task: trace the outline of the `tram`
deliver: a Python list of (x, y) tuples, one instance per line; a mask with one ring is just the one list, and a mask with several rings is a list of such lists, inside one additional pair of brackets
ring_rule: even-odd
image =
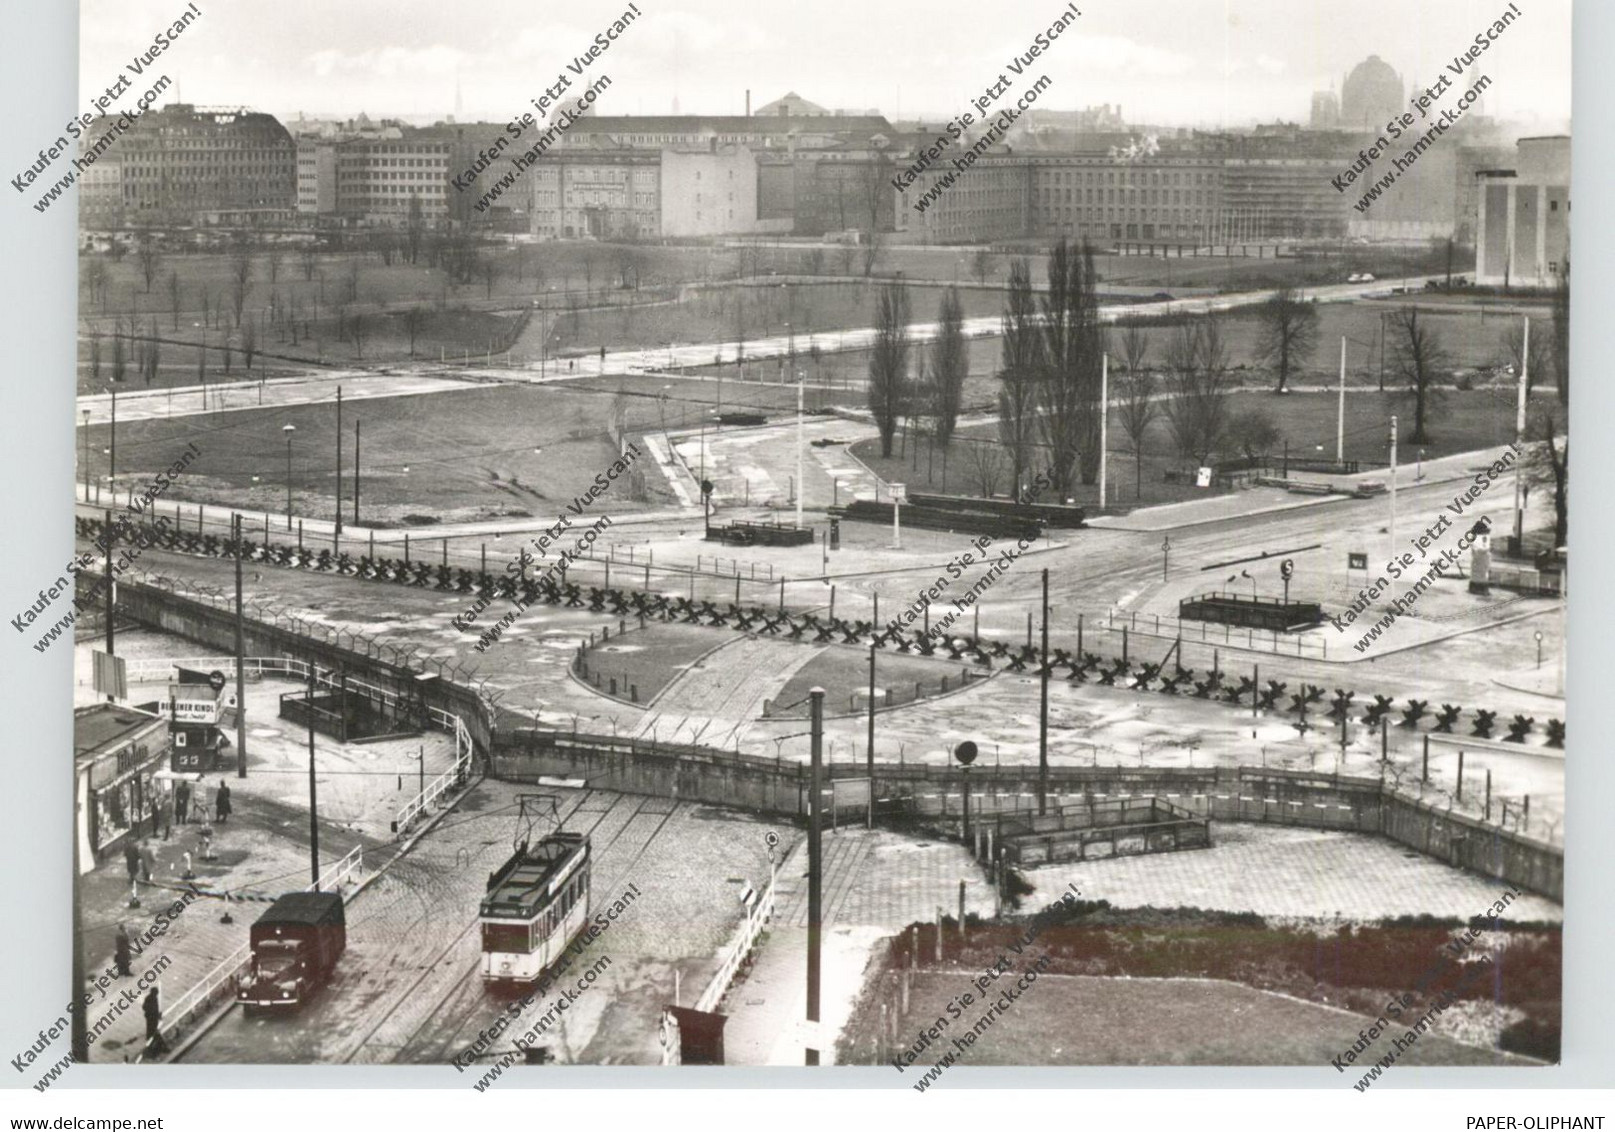
[(590, 891), (590, 844), (586, 833), (554, 832), (533, 843), (522, 840), (509, 860), (491, 875), (479, 915), (482, 937), (481, 975), (487, 984), (534, 983), (558, 958), (587, 921)]

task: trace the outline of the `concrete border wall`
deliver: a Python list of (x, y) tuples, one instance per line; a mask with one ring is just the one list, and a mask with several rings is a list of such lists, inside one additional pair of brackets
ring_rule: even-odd
[[(1258, 822), (1378, 834), (1448, 864), (1502, 880), (1563, 902), (1564, 850), (1397, 793), (1381, 780), (1251, 767), (1187, 768), (1051, 767), (1049, 801), (1156, 795), (1212, 820)], [(350, 673), (461, 717), (495, 778), (528, 782), (546, 776), (584, 779), (593, 788), (749, 809), (799, 818), (807, 814), (808, 770), (801, 764), (705, 747), (527, 728), (499, 732), (496, 712), (473, 689), (442, 678), (421, 685), (414, 670), (307, 637), (296, 630), (247, 618), (244, 637), (248, 655), (286, 655)], [(234, 647), (234, 612), (146, 584), (123, 581), (117, 594), (120, 613), (140, 623), (229, 653)], [(875, 763), (875, 797), (906, 812), (947, 818), (962, 811), (959, 771), (951, 766)], [(1035, 767), (975, 767), (970, 774), (972, 809), (983, 815), (1035, 808), (1038, 781)], [(864, 777), (867, 767), (860, 763), (828, 766), (825, 778)]]

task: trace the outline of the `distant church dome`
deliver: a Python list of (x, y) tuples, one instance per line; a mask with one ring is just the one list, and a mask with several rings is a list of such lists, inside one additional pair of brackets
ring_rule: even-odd
[(1342, 125), (1352, 128), (1380, 128), (1389, 117), (1403, 109), (1403, 84), (1399, 75), (1384, 61), (1372, 54), (1368, 59), (1356, 66), (1345, 79), (1342, 87), (1340, 112)]

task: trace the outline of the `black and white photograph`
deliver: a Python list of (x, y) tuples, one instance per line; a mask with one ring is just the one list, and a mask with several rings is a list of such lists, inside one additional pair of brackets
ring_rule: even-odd
[[(15, 482), (19, 542), (56, 538), (7, 592), (13, 670), (43, 681), (37, 718), (72, 722), (72, 779), (19, 722), (16, 758), (45, 763), (52, 793), (12, 799), (53, 864), (27, 879), (72, 917), (12, 911), (50, 939), (49, 1003), (7, 1026), (16, 1087), (66, 1105), (81, 1089), (220, 1088), (218, 1073), (292, 1089), (406, 1080), (468, 1117), (491, 1095), (575, 1079), (756, 1088), (763, 1079), (901, 1094), (993, 1088), (1000, 1070), (1186, 1070), (1194, 1088), (1285, 1080), (1342, 1122), (1386, 1089), (1561, 1089), (1579, 1056), (1566, 1019), (1593, 972), (1566, 959), (1567, 876), (1603, 870), (1588, 834), (1611, 798), (1567, 735), (1571, 342), (1572, 7), (1568, 0), (869, 4), (597, 3), (80, 0), (62, 100), (7, 128), (8, 231), (62, 230), (52, 302), (72, 369), (13, 371), (65, 402), (9, 419), (13, 445), (60, 449), (54, 472)], [(1450, 1093), (1439, 1127), (1601, 1129), (1606, 1101), (1463, 1107)], [(403, 1094), (375, 1118), (427, 1126)], [(1574, 518), (1604, 508), (1590, 483)]]

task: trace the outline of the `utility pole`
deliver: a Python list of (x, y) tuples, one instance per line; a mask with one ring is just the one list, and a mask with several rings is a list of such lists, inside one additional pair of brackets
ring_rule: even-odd
[[(808, 935), (807, 942), (806, 1011), (810, 1042), (818, 1042), (817, 1030), (820, 1018), (821, 902), (821, 771), (824, 688), (816, 687), (810, 690), (810, 754)], [(811, 1044), (805, 1051), (805, 1065), (818, 1065), (820, 1051)]]
[(318, 891), (319, 876), (319, 847), (317, 817), (317, 789), (315, 759), (316, 755), (313, 704), (316, 685), (316, 675), (315, 664), (312, 658), (309, 662), (308, 683), (308, 702), (309, 792), (310, 822), (310, 851), (311, 879), (314, 890)]
[(1337, 464), (1343, 463), (1344, 417), (1346, 378), (1346, 338), (1343, 334), (1341, 340), (1339, 378), (1339, 388), (1337, 414), (1337, 435), (1336, 458)]
[(805, 426), (804, 407), (804, 385), (799, 376), (797, 404), (797, 425), (796, 512), (796, 525), (799, 530), (803, 527), (804, 465)]
[(112, 503), (116, 506), (116, 428), (117, 420), (116, 409), (117, 403), (115, 385), (111, 389), (111, 403), (108, 475)]
[[(866, 756), (866, 769), (869, 780), (869, 804), (866, 828), (873, 829), (875, 720), (876, 674), (876, 644), (872, 641), (870, 645)], [(1540, 664), (1540, 641), (1539, 643), (1539, 666)]]
[(236, 739), (238, 755), (237, 777), (244, 780), (247, 776), (247, 756), (245, 742), (244, 649), (244, 628), (242, 566), (242, 520), (239, 513), (231, 513), (231, 534), (234, 545), (235, 601), (235, 651), (237, 714)]
[(1393, 414), (1390, 419), (1390, 454), (1389, 471), (1390, 475), (1389, 492), (1389, 532), (1390, 554), (1394, 555), (1396, 551), (1397, 499), (1397, 417)]
[(342, 391), (340, 383), (336, 390), (336, 502), (334, 536), (334, 547), (338, 547), (342, 528), (341, 511), (342, 479)]
[[(105, 599), (105, 609), (107, 652), (109, 658), (115, 655), (114, 626), (114, 594), (113, 555), (116, 530), (113, 523), (113, 513), (108, 509), (104, 514), (104, 522), (107, 538), (107, 545), (105, 563), (106, 594)], [(109, 690), (106, 701), (110, 703), (116, 702), (114, 692)]]
[(1100, 413), (1099, 469), (1098, 485), (1099, 489), (1099, 507), (1101, 511), (1107, 504), (1107, 491), (1108, 405), (1108, 353), (1102, 353)]
[[(1530, 320), (1528, 316), (1523, 316), (1523, 346), (1517, 396), (1516, 424), (1514, 441), (1517, 452), (1523, 444), (1526, 421), (1526, 407), (1528, 383)], [(1515, 518), (1513, 542), (1513, 554), (1523, 555), (1524, 485), (1518, 458), (1514, 470), (1514, 502)]]
[(362, 421), (355, 420), (355, 463), (353, 509), (353, 525), (359, 525), (360, 519), (360, 485), (361, 481), (360, 462), (361, 429)]
[(1048, 568), (1043, 568), (1042, 573), (1042, 613), (1040, 681), (1039, 746), (1039, 815), (1046, 814), (1049, 765), (1048, 760), (1048, 716), (1049, 694), (1048, 631), (1049, 612), (1048, 591)]

